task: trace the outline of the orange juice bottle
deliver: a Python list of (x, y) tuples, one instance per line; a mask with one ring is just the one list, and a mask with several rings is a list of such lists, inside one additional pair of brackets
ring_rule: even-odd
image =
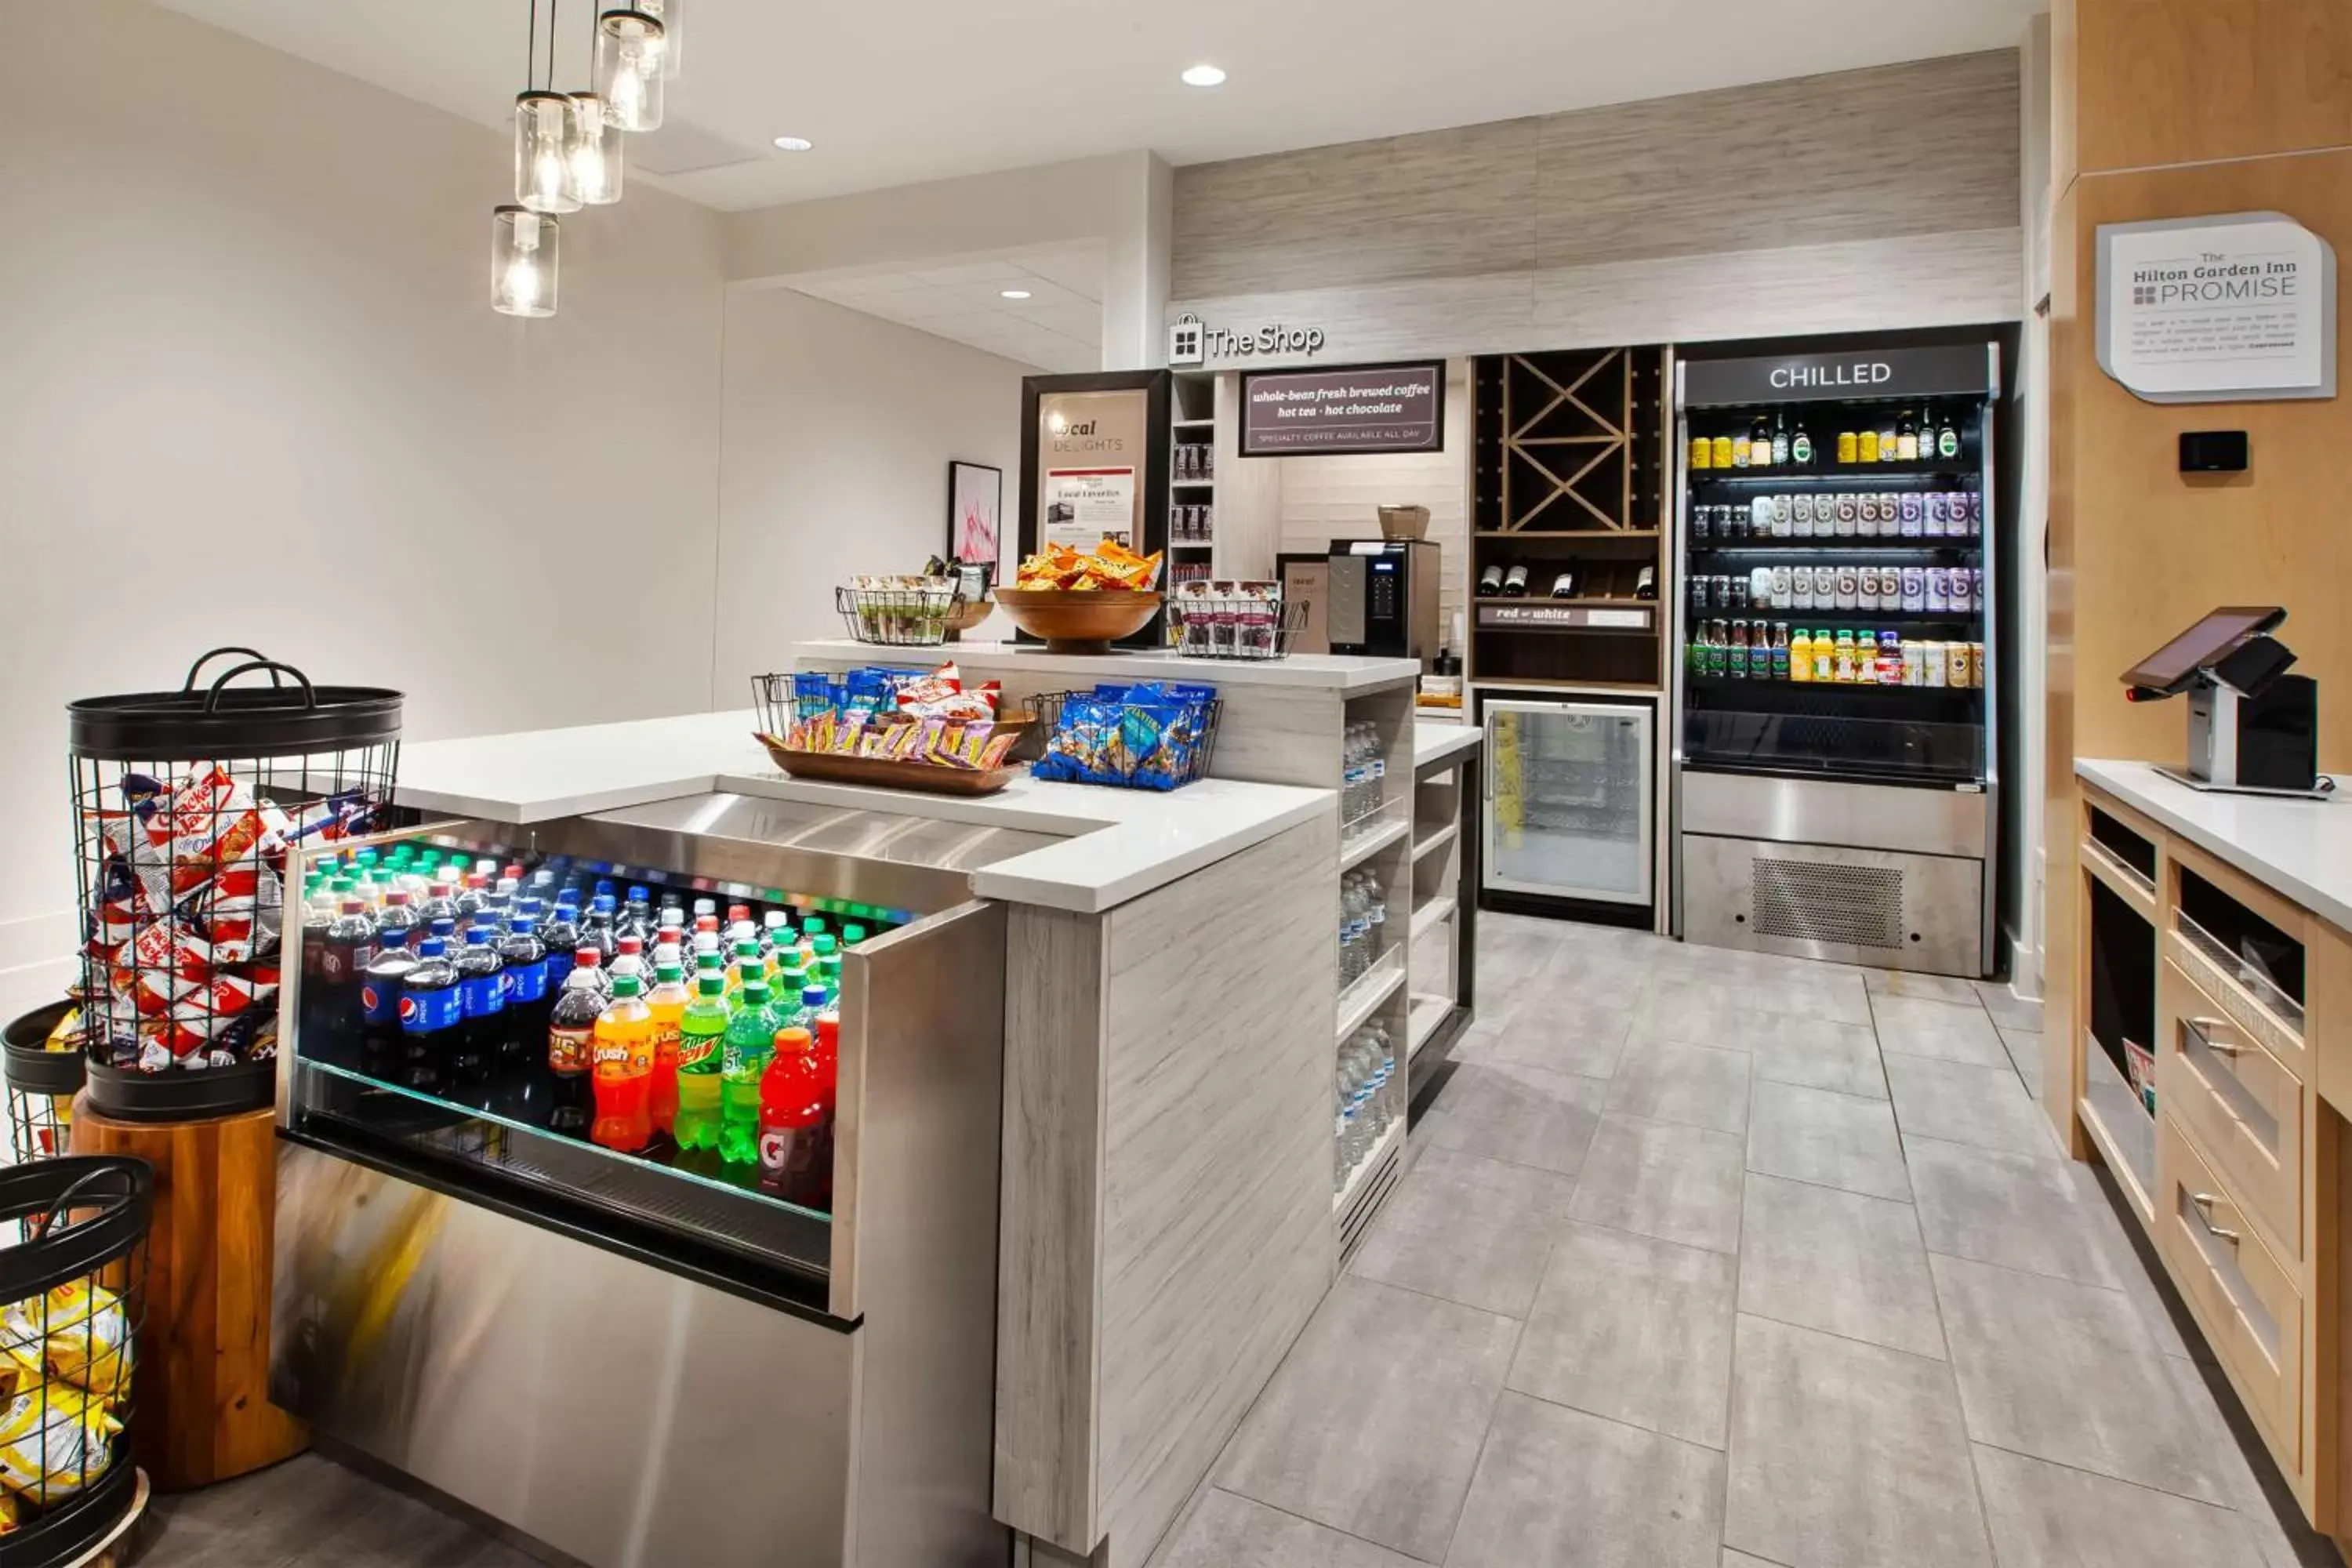
[(673, 1128), (677, 1110), (677, 1070), (683, 1016), (691, 996), (683, 981), (683, 971), (677, 964), (665, 963), (656, 968), (656, 984), (645, 1000), (653, 1021), (654, 1037), (653, 1077), (651, 1089), (651, 1117), (656, 1129), (667, 1133)]
[(605, 1147), (625, 1152), (641, 1151), (651, 1140), (653, 1133), (651, 1109), (655, 1029), (652, 1014), (638, 994), (638, 977), (625, 973), (614, 977), (614, 994), (594, 1026), (593, 1040), (593, 1084), (596, 1115), (591, 1131), (592, 1140)]

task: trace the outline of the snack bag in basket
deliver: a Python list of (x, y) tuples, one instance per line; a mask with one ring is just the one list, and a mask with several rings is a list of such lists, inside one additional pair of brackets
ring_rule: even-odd
[(0, 1415), (0, 1486), (48, 1501), (71, 1494), (103, 1475), (112, 1459), (110, 1438), (122, 1428), (102, 1402), (67, 1384), (50, 1383), (17, 1394)]
[(23, 1370), (16, 1387), (21, 1390), (50, 1378), (106, 1399), (119, 1399), (127, 1391), (131, 1352), (127, 1318), (117, 1294), (79, 1278), (51, 1289), (42, 1296), (0, 1308), (0, 1321), (7, 1360)]

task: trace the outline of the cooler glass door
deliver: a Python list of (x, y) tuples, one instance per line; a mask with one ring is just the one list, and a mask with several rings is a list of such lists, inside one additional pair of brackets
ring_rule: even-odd
[(1653, 894), (1653, 712), (1648, 709), (1597, 704), (1488, 700), (1481, 710), (1486, 729), (1484, 884), (1493, 890), (1633, 904), (1650, 903)]

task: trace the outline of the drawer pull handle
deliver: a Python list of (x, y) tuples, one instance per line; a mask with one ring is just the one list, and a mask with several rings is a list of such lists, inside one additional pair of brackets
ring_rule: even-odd
[(2236, 1058), (2243, 1053), (2244, 1046), (2217, 1037), (2213, 1031), (2231, 1027), (2226, 1020), (2198, 1016), (2185, 1021), (2198, 1035), (2208, 1049), (2225, 1058)]
[(2241, 1233), (2237, 1230), (2220, 1227), (2214, 1225), (2210, 1218), (2210, 1210), (2219, 1200), (2215, 1194), (2205, 1193), (2191, 1194), (2191, 1202), (2197, 1208), (2208, 1232), (2216, 1238), (2234, 1245), (2241, 1239)]

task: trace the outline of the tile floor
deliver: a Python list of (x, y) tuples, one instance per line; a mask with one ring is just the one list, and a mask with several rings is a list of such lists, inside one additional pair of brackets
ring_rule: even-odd
[(1480, 917), (1480, 1016), (1414, 1135), (1417, 1159), (1371, 1233), (1152, 1562), (1166, 1568), (2275, 1568), (2338, 1563), (2332, 1547), (2305, 1530), (2200, 1344), (2186, 1338), (2095, 1171), (2063, 1160), (2036, 1105), (2040, 1013), (1995, 986), (1685, 947), (1628, 932), (1490, 915)]

